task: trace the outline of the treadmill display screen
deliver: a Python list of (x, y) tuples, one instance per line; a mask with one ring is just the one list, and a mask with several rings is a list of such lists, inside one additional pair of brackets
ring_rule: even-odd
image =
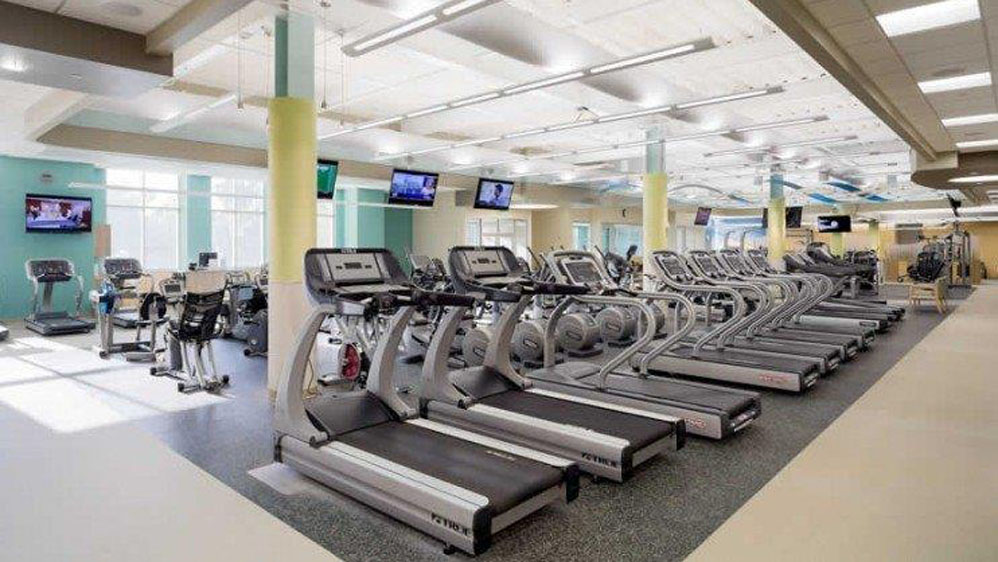
[(375, 254), (355, 253), (357, 254), (328, 254), (322, 257), (326, 258), (334, 283), (342, 285), (377, 283), (382, 282), (383, 276)]
[(697, 256), (695, 259), (700, 267), (704, 270), (704, 272), (709, 274), (716, 273), (717, 269), (715, 265), (711, 259), (707, 256)]
[(505, 276), (508, 272), (498, 251), (494, 250), (471, 250), (464, 252), (464, 256), (469, 266), (471, 274), (476, 277)]
[(566, 262), (563, 267), (573, 283), (578, 284), (585, 284), (600, 283), (602, 278), (595, 264), (587, 260), (582, 261)]

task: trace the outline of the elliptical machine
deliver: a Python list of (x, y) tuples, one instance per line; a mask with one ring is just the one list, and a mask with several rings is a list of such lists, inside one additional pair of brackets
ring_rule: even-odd
[(269, 280), (269, 275), (267, 267), (263, 267), (254, 277), (254, 300), (250, 303), (254, 306), (239, 311), (244, 328), (247, 347), (243, 350), (244, 356), (267, 356), (269, 344), (269, 314), (268, 310), (269, 304), (268, 292)]
[(211, 342), (221, 335), (217, 325), (223, 308), (226, 281), (224, 272), (208, 270), (187, 271), (185, 278), (185, 293), (177, 306), (180, 310), (178, 318), (169, 322), (166, 333), (165, 361), (150, 368), (150, 374), (154, 376), (169, 376), (178, 379), (178, 392), (185, 393), (197, 391), (218, 392), (229, 383), (228, 375), (218, 376)]

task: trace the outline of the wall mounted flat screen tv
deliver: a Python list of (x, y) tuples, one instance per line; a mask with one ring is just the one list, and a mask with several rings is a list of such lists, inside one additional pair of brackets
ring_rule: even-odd
[(393, 171), (388, 202), (390, 204), (395, 204), (432, 207), (434, 203), (439, 177), (437, 173), (430, 173), (397, 169)]
[(335, 186), (338, 174), (338, 161), (319, 159), (317, 163), (317, 194), (319, 199), (333, 199), (335, 190)]
[(712, 209), (708, 207), (698, 207), (694, 221), (694, 226), (707, 226), (711, 215)]
[(785, 214), (786, 228), (792, 228), (794, 229), (801, 228), (803, 207), (797, 206), (792, 207), (786, 207)]
[(510, 206), (514, 187), (514, 183), (510, 181), (495, 180), (480, 178), (474, 204), (474, 208), (481, 209), (508, 210)]
[(821, 216), (817, 217), (817, 228), (818, 232), (827, 233), (844, 233), (851, 232), (851, 217), (847, 215), (834, 215), (830, 216)]
[(90, 232), (92, 228), (93, 203), (91, 198), (79, 197), (27, 194), (25, 198), (25, 232)]

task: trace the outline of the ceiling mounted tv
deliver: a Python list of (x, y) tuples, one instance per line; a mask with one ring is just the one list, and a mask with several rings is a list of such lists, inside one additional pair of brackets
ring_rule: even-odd
[(80, 197), (27, 194), (25, 198), (25, 232), (90, 232), (92, 228), (92, 220), (93, 206), (91, 198)]
[(331, 160), (319, 159), (317, 162), (317, 195), (319, 199), (333, 199), (335, 190), (335, 186), (338, 174), (338, 161)]
[(786, 228), (801, 228), (802, 222), (803, 207), (797, 206), (787, 207), (785, 211), (785, 216)]
[(474, 208), (481, 209), (504, 210), (508, 210), (510, 206), (514, 185), (513, 181), (506, 181), (481, 178), (480, 177), (474, 204)]
[(434, 203), (439, 177), (437, 173), (430, 173), (397, 169), (393, 171), (388, 202), (390, 204), (432, 207)]
[(848, 215), (833, 215), (829, 216), (817, 216), (817, 228), (818, 232), (827, 233), (844, 233), (851, 232), (851, 217)]
[(694, 221), (694, 226), (708, 226), (712, 210), (711, 208), (707, 207), (698, 207), (696, 215)]

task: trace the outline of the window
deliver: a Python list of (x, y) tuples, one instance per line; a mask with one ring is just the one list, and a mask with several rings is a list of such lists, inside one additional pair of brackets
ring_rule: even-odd
[(335, 204), (333, 200), (319, 199), (317, 209), (317, 247), (330, 248), (336, 246), (335, 237)]
[(591, 228), (589, 223), (583, 223), (577, 222), (572, 224), (573, 238), (573, 249), (578, 250), (587, 250), (590, 246), (590, 232)]
[(263, 264), (265, 259), (264, 222), (264, 182), (257, 180), (248, 180), (211, 177), (211, 230), (212, 250), (218, 253), (220, 267), (226, 268), (238, 268), (257, 267)]
[(116, 257), (138, 258), (146, 269), (176, 269), (179, 265), (179, 207), (180, 175), (119, 169), (106, 169), (107, 197), (107, 221), (111, 228), (111, 254)]
[(642, 227), (636, 225), (616, 224), (604, 225), (603, 232), (603, 244), (607, 251), (622, 255), (626, 255), (628, 248), (633, 245), (637, 246), (637, 255), (642, 255)]
[(469, 219), (466, 224), (466, 243), (470, 245), (495, 246), (503, 246), (510, 249), (519, 257), (529, 260), (529, 253), (527, 249), (529, 242), (529, 228), (528, 221), (524, 219), (487, 219)]

